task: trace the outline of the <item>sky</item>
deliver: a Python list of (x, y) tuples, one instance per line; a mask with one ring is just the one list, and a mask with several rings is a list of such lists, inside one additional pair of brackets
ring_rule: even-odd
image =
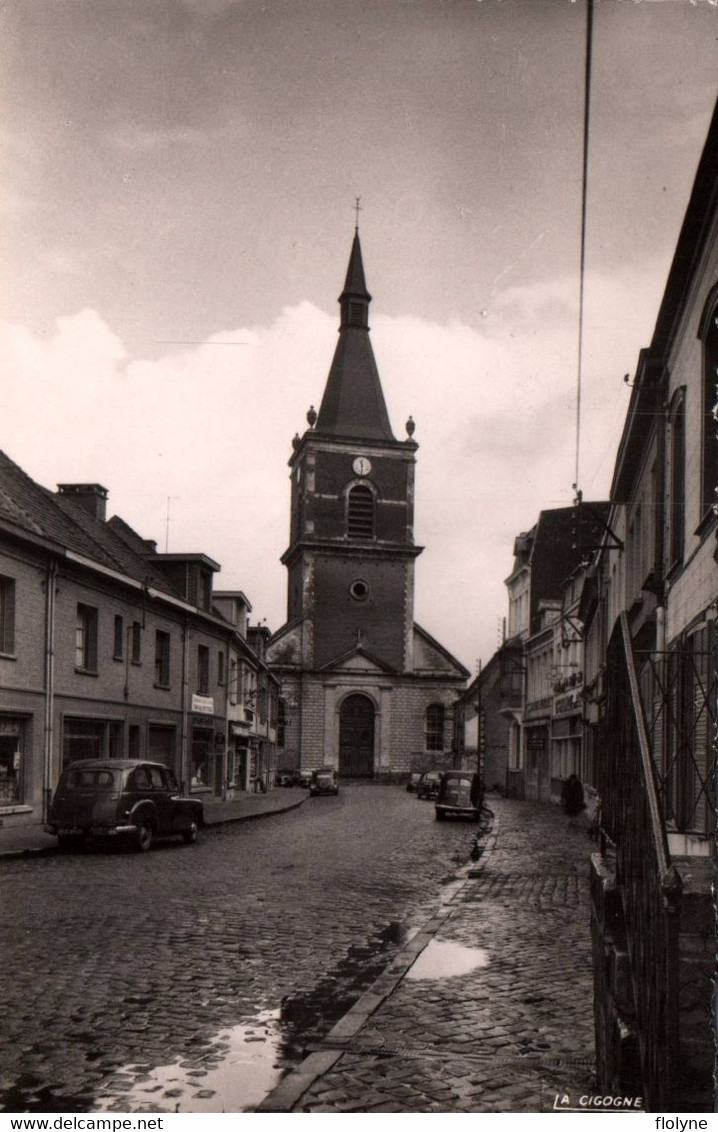
[[(5, 268), (0, 309), (0, 447), (39, 483), (100, 482), (109, 489), (109, 510), (169, 551), (202, 551), (222, 564), (216, 587), (244, 589), (255, 619), (277, 630), (286, 617), (286, 573), (279, 560), (288, 543), (290, 440), (321, 400), (336, 340), (338, 308), (360, 196), (360, 234), (371, 303), (371, 337), (395, 435), (401, 439), (409, 413), (417, 423), (416, 539), (425, 548), (416, 565), (416, 619), (473, 672), (500, 642), (514, 537), (534, 524), (541, 509), (571, 505), (576, 477), (576, 402), (586, 0), (11, 0), (0, 8), (0, 141), (3, 147), (0, 237)], [(713, 0), (597, 0), (594, 7), (584, 323), (578, 481), (586, 499), (606, 499), (638, 351), (649, 342), (714, 103), (718, 8)]]

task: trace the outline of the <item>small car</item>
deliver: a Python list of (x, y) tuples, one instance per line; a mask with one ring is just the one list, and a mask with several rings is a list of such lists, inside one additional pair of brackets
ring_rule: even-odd
[(338, 795), (339, 790), (337, 775), (335, 769), (331, 766), (326, 766), (313, 770), (309, 787), (311, 795), (328, 794)]
[(441, 771), (430, 771), (422, 773), (417, 786), (417, 799), (430, 800), (436, 797), (438, 793), (441, 776)]
[(279, 787), (293, 787), (295, 780), (295, 772), (292, 770), (277, 770), (275, 778), (275, 784)]
[(138, 760), (105, 759), (75, 761), (63, 771), (50, 807), (46, 831), (57, 837), (60, 848), (80, 847), (90, 839), (126, 840), (141, 852), (149, 851), (156, 837), (180, 835), (187, 844), (193, 844), (203, 823), (203, 806), (199, 799), (182, 796), (173, 771), (162, 764)]
[(307, 770), (305, 771), (299, 770), (294, 773), (294, 778), (293, 785), (306, 789), (310, 788), (311, 782), (311, 772)]
[(420, 772), (416, 772), (410, 774), (406, 787), (407, 792), (416, 792), (419, 781), (422, 777)]
[(448, 815), (468, 817), (475, 821), (479, 821), (483, 797), (482, 783), (479, 775), (470, 771), (459, 771), (455, 770), (442, 773), (435, 805), (436, 820), (444, 820)]

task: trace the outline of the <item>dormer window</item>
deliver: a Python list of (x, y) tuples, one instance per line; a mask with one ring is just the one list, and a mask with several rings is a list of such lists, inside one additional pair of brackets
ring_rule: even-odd
[(362, 539), (369, 540), (374, 537), (375, 529), (375, 507), (373, 493), (369, 487), (362, 485), (356, 485), (349, 490), (347, 516), (347, 534), (350, 539)]

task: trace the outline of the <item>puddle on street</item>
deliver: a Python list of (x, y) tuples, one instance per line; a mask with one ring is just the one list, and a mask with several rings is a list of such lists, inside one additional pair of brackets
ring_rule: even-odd
[(99, 1096), (96, 1101), (102, 1110), (183, 1112), (187, 1113), (238, 1112), (252, 1110), (278, 1082), (283, 1070), (276, 1066), (279, 1041), (278, 1022), (280, 1011), (263, 1011), (249, 1022), (219, 1031), (195, 1058), (188, 1054), (171, 1064), (144, 1071), (138, 1066), (127, 1066), (118, 1073), (128, 1077), (129, 1088), (117, 1090), (111, 1095)]
[(451, 941), (439, 941), (432, 938), (405, 976), (408, 980), (431, 979), (440, 979), (467, 974), (477, 968), (487, 966), (489, 962), (488, 953), (484, 949), (468, 947)]

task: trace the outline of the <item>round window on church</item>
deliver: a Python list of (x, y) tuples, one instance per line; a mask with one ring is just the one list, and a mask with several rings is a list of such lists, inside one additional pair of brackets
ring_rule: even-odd
[(369, 588), (366, 582), (362, 580), (355, 580), (348, 589), (352, 598), (357, 601), (366, 601), (369, 595)]

